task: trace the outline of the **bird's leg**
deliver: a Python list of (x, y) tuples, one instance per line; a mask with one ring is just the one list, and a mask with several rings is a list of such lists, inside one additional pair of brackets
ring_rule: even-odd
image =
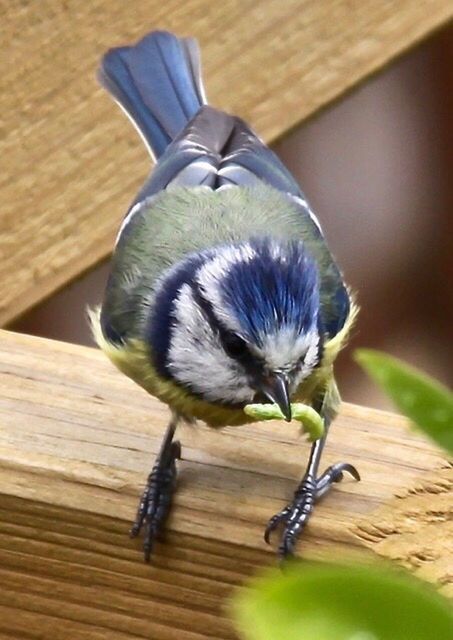
[(346, 463), (338, 463), (329, 467), (325, 472), (318, 476), (320, 460), (327, 436), (328, 424), (325, 424), (325, 435), (312, 445), (307, 469), (295, 493), (292, 501), (282, 510), (270, 519), (266, 528), (264, 536), (267, 543), (270, 543), (270, 534), (282, 523), (284, 527), (278, 552), (280, 557), (284, 558), (293, 554), (294, 548), (298, 537), (308, 522), (316, 501), (327, 493), (333, 484), (341, 481), (346, 470), (357, 480), (361, 480), (359, 474), (353, 465)]
[(141, 498), (135, 520), (130, 532), (131, 537), (137, 537), (143, 525), (145, 526), (144, 541), (143, 546), (145, 561), (149, 562), (154, 542), (160, 535), (171, 507), (173, 493), (175, 488), (177, 475), (176, 460), (180, 459), (181, 449), (179, 440), (174, 443), (173, 439), (178, 420), (175, 416), (168, 426), (156, 461), (148, 477), (146, 486)]

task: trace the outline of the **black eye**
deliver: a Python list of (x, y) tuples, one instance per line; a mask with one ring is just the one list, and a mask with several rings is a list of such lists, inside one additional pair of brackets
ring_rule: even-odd
[(229, 333), (223, 336), (223, 345), (226, 353), (231, 357), (236, 359), (241, 357), (248, 353), (247, 343), (241, 338), (235, 334)]

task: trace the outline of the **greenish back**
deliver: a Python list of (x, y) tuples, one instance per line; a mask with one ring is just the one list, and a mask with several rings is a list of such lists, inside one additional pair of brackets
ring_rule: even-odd
[(335, 302), (338, 292), (345, 292), (341, 275), (317, 227), (306, 210), (293, 199), (272, 187), (263, 184), (255, 187), (230, 187), (216, 191), (205, 187), (194, 188), (170, 187), (153, 198), (134, 215), (121, 234), (112, 261), (112, 269), (104, 300), (103, 311), (118, 333), (132, 337), (139, 337), (160, 278), (164, 272), (189, 254), (227, 243), (244, 241), (254, 237), (270, 236), (284, 240), (303, 240), (309, 251), (319, 264), (321, 276), (321, 303), (325, 317), (336, 316)]

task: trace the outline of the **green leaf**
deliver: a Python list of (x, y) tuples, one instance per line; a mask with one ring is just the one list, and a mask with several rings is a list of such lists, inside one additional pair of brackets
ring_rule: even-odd
[[(291, 408), (292, 418), (300, 422), (303, 430), (308, 435), (309, 441), (314, 441), (322, 437), (324, 430), (324, 422), (320, 415), (311, 407), (302, 403), (291, 403)], [(249, 404), (244, 407), (244, 412), (248, 415), (259, 420), (285, 420), (284, 416), (277, 404)]]
[(367, 349), (362, 349), (355, 352), (354, 357), (370, 376), (390, 397), (400, 411), (411, 420), (414, 424), (439, 445), (453, 454), (453, 393), (432, 378), (397, 359), (381, 352)]
[(453, 636), (453, 617), (449, 602), (436, 593), (432, 587), (402, 573), (374, 567), (317, 564), (313, 565), (303, 563), (288, 569), (283, 573), (276, 571), (252, 583), (252, 587), (240, 590), (233, 603), (233, 615), (242, 638), (246, 640), (451, 640)]

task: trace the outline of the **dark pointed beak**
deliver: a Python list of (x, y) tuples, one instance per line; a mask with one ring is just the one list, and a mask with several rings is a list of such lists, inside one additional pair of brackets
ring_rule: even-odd
[(292, 418), (288, 384), (288, 380), (285, 374), (273, 374), (265, 377), (260, 384), (260, 391), (270, 400), (278, 405), (284, 416), (286, 421), (290, 422)]

